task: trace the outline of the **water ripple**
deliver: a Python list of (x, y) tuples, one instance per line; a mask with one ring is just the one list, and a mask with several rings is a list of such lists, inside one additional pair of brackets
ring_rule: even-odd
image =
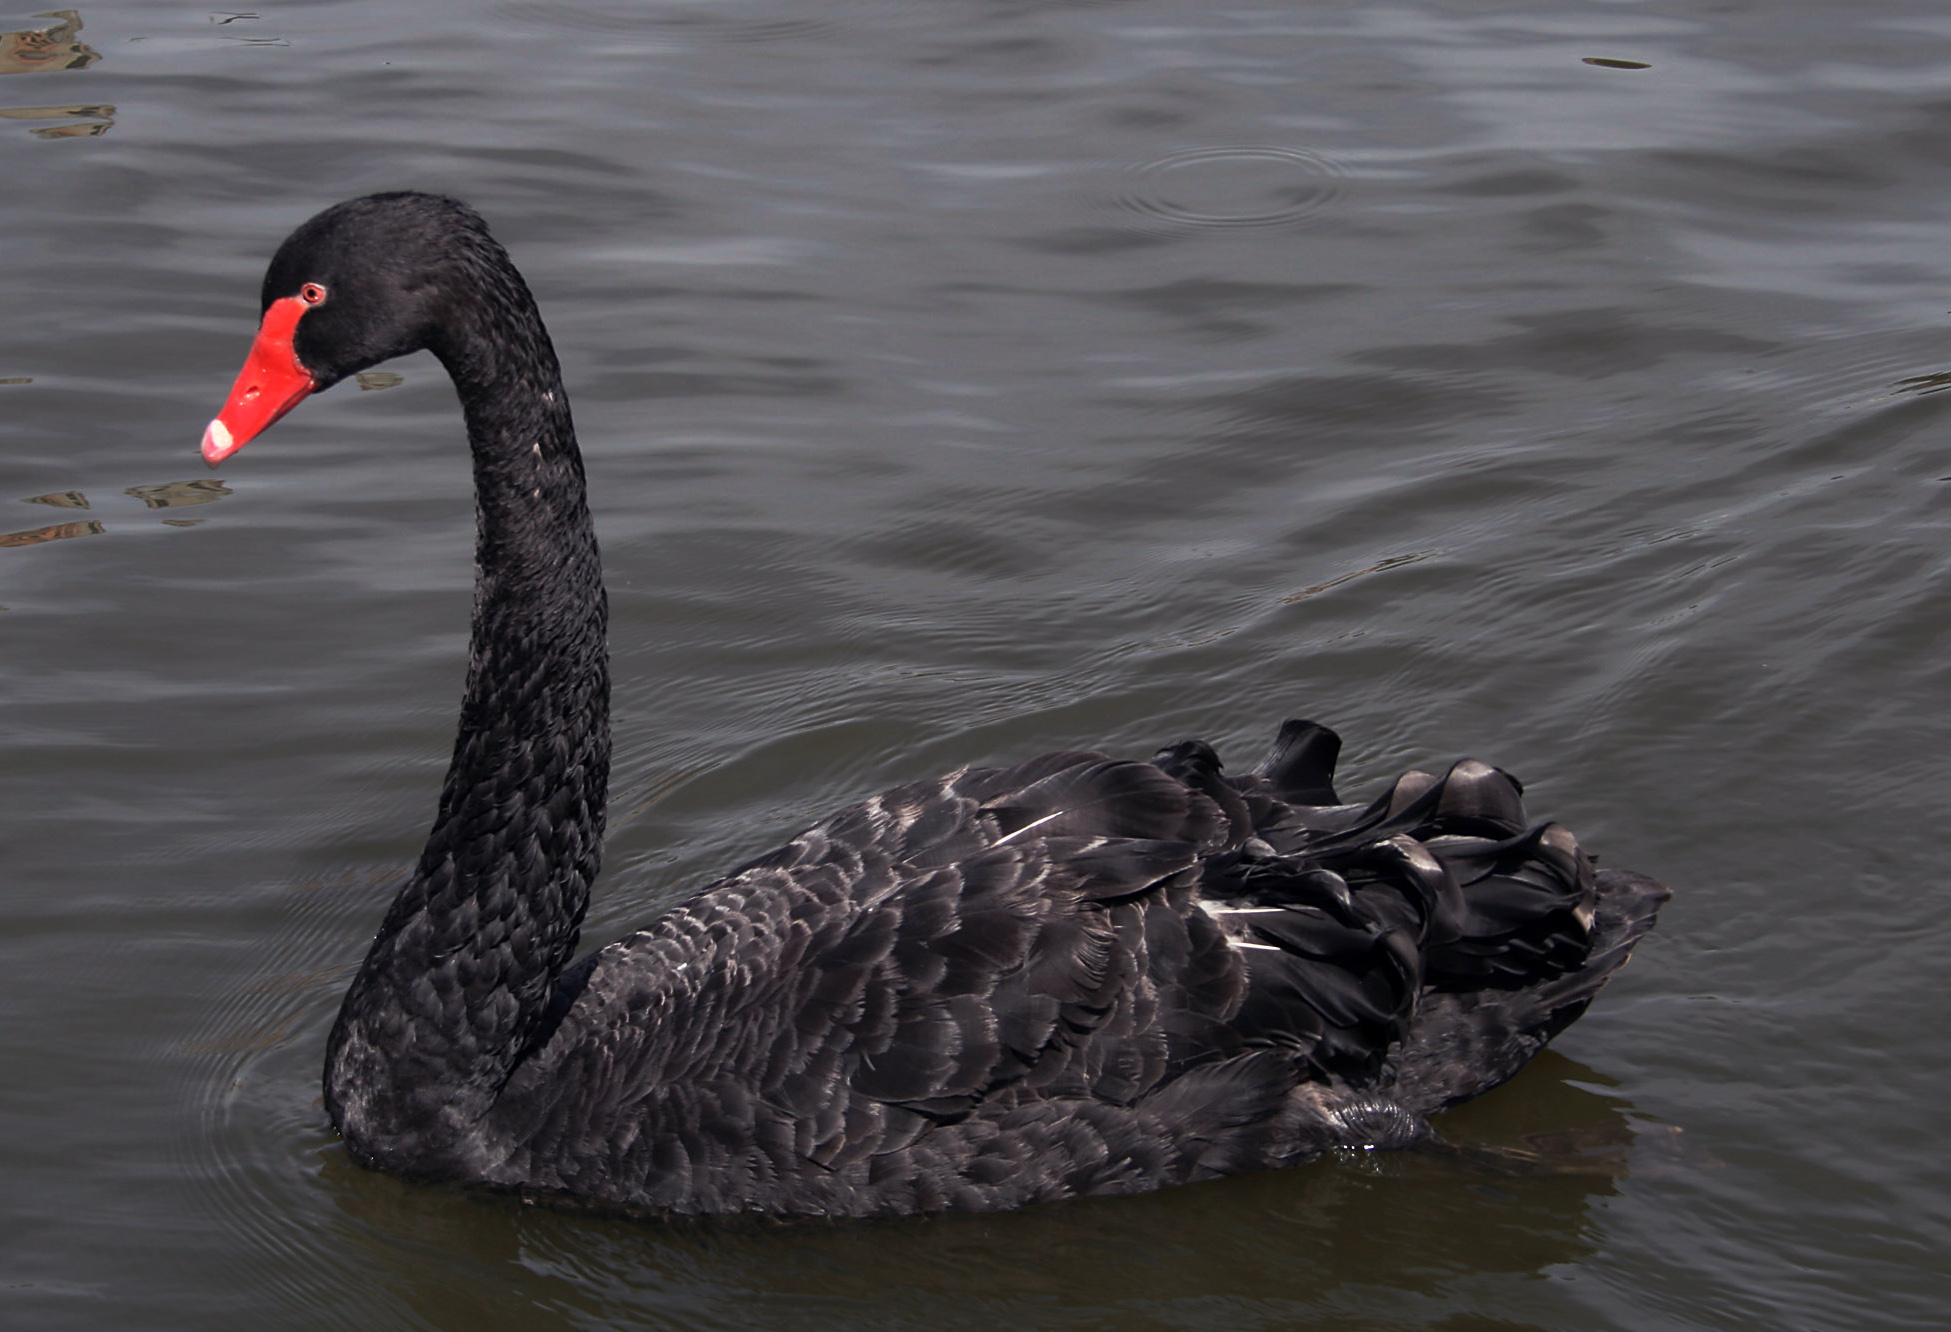
[(842, 25), (828, 17), (777, 17), (760, 14), (749, 16), (724, 13), (719, 6), (674, 7), (663, 13), (647, 13), (642, 5), (635, 3), (564, 6), (518, 3), (505, 6), (499, 11), (503, 17), (541, 27), (589, 32), (629, 34), (659, 33), (713, 42), (734, 43), (793, 41), (829, 36)]
[(1261, 227), (1288, 224), (1310, 217), (1336, 202), (1345, 192), (1346, 170), (1333, 159), (1310, 150), (1270, 146), (1225, 146), (1184, 150), (1133, 168), (1131, 188), (1118, 198), (1121, 205), (1149, 217), (1182, 226), (1215, 227)]

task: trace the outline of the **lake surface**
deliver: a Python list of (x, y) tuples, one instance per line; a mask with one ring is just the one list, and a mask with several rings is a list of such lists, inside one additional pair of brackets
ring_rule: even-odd
[[(0, 20), (0, 229), (8, 261), (0, 334), (0, 1056), (0, 1323), (25, 1328), (1884, 1329), (1938, 1327), (1951, 1300), (1945, 818), (1951, 745), (1951, 15), (1939, 0), (1214, 4), (1193, 0), (555, 0), (454, 8), (357, 0), (218, 12), (136, 2)], [(612, 592), (618, 746), (607, 870), (584, 938), (601, 943), (835, 806), (902, 779), (1074, 745), (1133, 755), (1197, 734), (1244, 767), (1289, 714), (1331, 723), (1347, 738), (1344, 790), (1471, 753), (1523, 777), (1532, 811), (1677, 889), (1658, 931), (1583, 1020), (1515, 1082), (1438, 1123), (1465, 1154), (1345, 1160), (1132, 1199), (895, 1224), (666, 1226), (549, 1212), (396, 1182), (350, 1165), (323, 1119), (317, 1073), (337, 999), (431, 817), (464, 670), (473, 513), (454, 393), (424, 354), (311, 402), (213, 477), (195, 449), (251, 338), (264, 262), (291, 226), (337, 198), (402, 186), (455, 193), (485, 213), (540, 295), (575, 399)]]

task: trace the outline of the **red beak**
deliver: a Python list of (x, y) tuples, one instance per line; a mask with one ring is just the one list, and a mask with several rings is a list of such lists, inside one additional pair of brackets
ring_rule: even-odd
[(200, 449), (205, 462), (213, 468), (295, 407), (318, 387), (316, 380), (297, 360), (292, 343), (299, 317), (309, 308), (299, 296), (276, 299), (265, 311), (258, 333), (238, 378), (219, 415), (208, 424)]

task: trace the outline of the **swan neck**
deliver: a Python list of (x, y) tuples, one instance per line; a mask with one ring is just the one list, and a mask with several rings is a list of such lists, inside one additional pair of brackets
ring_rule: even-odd
[(605, 595), (579, 451), (553, 351), (530, 301), (435, 347), (460, 391), (472, 451), (477, 507), (476, 582), (467, 679), (455, 745), (434, 825), (413, 876), (394, 903), (348, 995), (327, 1056), (327, 1105), (351, 1149), (371, 1163), (414, 1173), (474, 1172), (491, 1144), (481, 1128), (499, 1090), (526, 1056), (545, 1020), (556, 979), (573, 955), (600, 857), (610, 753)]

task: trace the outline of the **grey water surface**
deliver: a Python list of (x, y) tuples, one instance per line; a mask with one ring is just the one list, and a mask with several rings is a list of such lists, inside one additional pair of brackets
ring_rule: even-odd
[[(353, 0), (218, 11), (135, 1), (0, 17), (0, 606), (0, 1324), (27, 1329), (1875, 1329), (1940, 1327), (1951, 1305), (1946, 810), (1951, 639), (1951, 11), (1939, 0), (1311, 0), (521, 0), (473, 7)], [(345, 1159), (320, 1111), (317, 1072), (336, 1000), (423, 834), (453, 731), (471, 591), (471, 496), (453, 391), (425, 355), (312, 401), (213, 476), (194, 451), (249, 343), (263, 263), (291, 225), (342, 196), (401, 186), (456, 193), (486, 214), (539, 293), (575, 398), (613, 601), (618, 742), (607, 872), (584, 937), (601, 943), (836, 805), (901, 779), (1073, 745), (1133, 755), (1197, 734), (1245, 766), (1290, 714), (1340, 728), (1349, 790), (1468, 753), (1509, 768), (1592, 848), (1676, 886), (1658, 932), (1582, 1021), (1511, 1085), (1439, 1123), (1459, 1153), (1353, 1158), (1134, 1199), (881, 1225), (667, 1225), (548, 1211), (376, 1177)]]

